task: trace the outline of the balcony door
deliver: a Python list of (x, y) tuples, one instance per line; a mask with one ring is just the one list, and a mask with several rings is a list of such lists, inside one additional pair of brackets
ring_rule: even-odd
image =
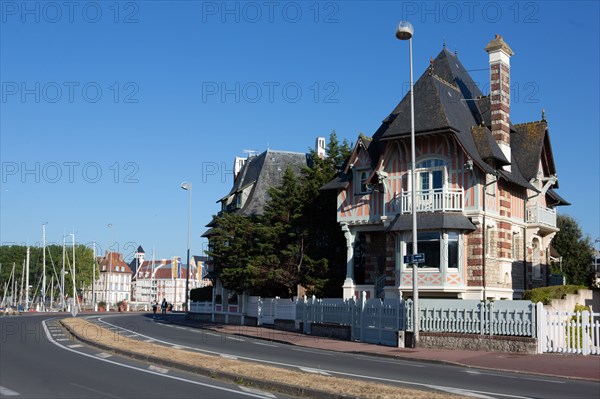
[(438, 209), (441, 207), (442, 193), (446, 171), (446, 164), (443, 160), (437, 159), (430, 159), (418, 163), (416, 167), (417, 177), (419, 185), (419, 192), (417, 192), (418, 209), (424, 211)]

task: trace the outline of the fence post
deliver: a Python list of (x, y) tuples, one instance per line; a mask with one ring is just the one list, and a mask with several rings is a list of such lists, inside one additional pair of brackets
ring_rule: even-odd
[(484, 300), (480, 302), (480, 335), (484, 335), (485, 333), (485, 313), (486, 301)]
[(547, 331), (546, 318), (546, 312), (541, 301), (536, 304), (536, 314), (535, 318), (536, 322), (537, 344), (537, 353), (544, 353), (545, 349), (546, 329)]
[(366, 292), (362, 290), (361, 297), (361, 301), (359, 310), (360, 312), (361, 335), (360, 341), (364, 341), (365, 336), (364, 331), (365, 326), (364, 319), (364, 311), (366, 300)]
[(257, 304), (257, 326), (261, 326), (262, 324), (261, 318), (262, 312), (262, 298), (260, 297), (258, 297)]
[(590, 312), (585, 309), (582, 313), (581, 333), (582, 337), (581, 343), (582, 347), (582, 355), (589, 355), (590, 351), (590, 347), (589, 336), (588, 331), (590, 327)]
[(494, 335), (495, 330), (494, 329), (494, 302), (489, 300), (487, 308), (488, 318), (488, 322), (489, 336)]

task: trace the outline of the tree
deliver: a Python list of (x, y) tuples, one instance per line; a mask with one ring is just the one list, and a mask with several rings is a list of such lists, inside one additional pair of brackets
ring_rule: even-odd
[[(591, 265), (591, 261), (593, 254), (593, 248), (589, 237), (584, 237), (580, 228), (576, 220), (568, 215), (558, 215), (557, 220), (557, 226), (560, 230), (555, 236), (552, 241), (552, 245), (562, 257), (562, 272), (565, 276), (568, 284), (591, 286), (593, 281), (594, 273)], [(553, 269), (556, 271), (556, 264)]]
[[(0, 296), (4, 295), (5, 284), (9, 281), (13, 263), (15, 264), (15, 274), (13, 278), (17, 280), (19, 288), (21, 278), (23, 274), (23, 266), (26, 256), (27, 246), (0, 246), (0, 263), (2, 267), (0, 278)], [(47, 299), (51, 296), (57, 298), (60, 292), (59, 285), (61, 277), (62, 259), (62, 246), (49, 244), (46, 248), (46, 263)], [(75, 249), (76, 267), (76, 286), (79, 296), (83, 290), (91, 289), (92, 275), (92, 268), (94, 264), (92, 249), (82, 245), (76, 245)], [(30, 264), (29, 269), (31, 290), (30, 291), (31, 296), (41, 297), (41, 284), (43, 269), (43, 247), (30, 247)], [(67, 247), (65, 251), (65, 269), (70, 273), (73, 264), (72, 253), (72, 247)], [(72, 296), (72, 275), (65, 275), (65, 294)], [(50, 292), (50, 281), (54, 277), (55, 292)], [(12, 288), (7, 286), (7, 290), (12, 293)], [(96, 266), (96, 279), (99, 274)]]

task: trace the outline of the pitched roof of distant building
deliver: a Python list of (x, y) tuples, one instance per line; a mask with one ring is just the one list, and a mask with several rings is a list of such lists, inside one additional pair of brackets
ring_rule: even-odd
[(132, 271), (128, 264), (124, 260), (122, 254), (115, 252), (108, 252), (105, 256), (100, 258), (99, 262), (99, 266), (100, 272), (126, 273), (131, 274)]

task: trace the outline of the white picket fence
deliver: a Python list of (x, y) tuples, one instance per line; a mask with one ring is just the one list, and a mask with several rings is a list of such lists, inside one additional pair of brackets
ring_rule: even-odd
[(587, 311), (579, 312), (557, 311), (545, 311), (542, 305), (538, 303), (538, 320), (538, 353), (551, 352), (590, 355), (600, 355), (600, 313), (595, 313)]
[[(490, 302), (442, 299), (420, 299), (420, 331), (487, 335), (518, 336), (538, 338), (538, 353), (551, 352), (590, 355), (600, 355), (600, 313), (582, 312), (546, 311), (541, 303), (535, 304), (529, 301), (502, 301)], [(375, 298), (367, 300), (363, 294), (358, 300), (335, 298), (330, 299), (302, 298), (296, 301), (289, 299), (248, 297), (244, 307), (244, 315), (256, 317), (258, 325), (273, 324), (276, 319), (303, 322), (304, 332), (309, 334), (312, 322), (350, 326), (353, 340), (397, 346), (399, 331), (413, 331), (412, 318), (412, 301), (394, 299), (382, 300)], [(214, 306), (212, 302), (191, 302), (190, 313), (220, 313), (222, 307)]]

